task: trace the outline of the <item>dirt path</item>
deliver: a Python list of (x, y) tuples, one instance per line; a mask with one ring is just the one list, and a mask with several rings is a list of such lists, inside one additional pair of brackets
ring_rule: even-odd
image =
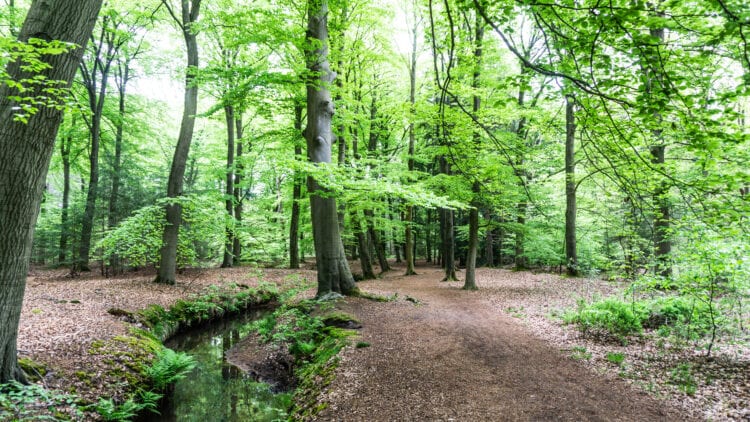
[(522, 324), (473, 292), (462, 291), (454, 284), (440, 283), (441, 272), (433, 267), (419, 268), (420, 276), (403, 277), (398, 269), (381, 280), (359, 283), (362, 289), (386, 294), (397, 293), (402, 299), (407, 296), (419, 300), (418, 304), (403, 300), (381, 303), (358, 299), (348, 299), (345, 307), (363, 321), (362, 340), (371, 347), (346, 349), (336, 379), (324, 395), (330, 406), (319, 415), (318, 420), (385, 421), (417, 420), (422, 421), (547, 421), (614, 420), (629, 421), (686, 420), (685, 416), (619, 380), (598, 375), (531, 334)]

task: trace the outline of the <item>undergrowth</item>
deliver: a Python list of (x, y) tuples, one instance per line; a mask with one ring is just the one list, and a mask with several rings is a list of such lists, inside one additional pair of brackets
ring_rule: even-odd
[[(313, 300), (306, 300), (294, 304), (285, 303), (273, 313), (255, 323), (255, 328), (262, 342), (275, 344), (286, 349), (293, 359), (297, 386), (294, 392), (290, 416), (290, 420), (307, 420), (323, 409), (317, 402), (318, 393), (333, 380), (335, 368), (338, 364), (337, 354), (348, 343), (347, 339), (357, 333), (352, 330), (339, 328), (326, 324), (326, 316), (314, 315), (320, 311), (328, 311), (333, 305), (329, 302), (320, 302)], [(337, 322), (347, 314), (336, 311)]]
[(578, 302), (577, 309), (566, 312), (563, 316), (563, 321), (568, 324), (575, 324), (584, 335), (605, 339), (614, 339), (626, 344), (628, 337), (641, 335), (644, 329), (656, 330), (657, 334), (664, 337), (672, 336), (683, 341), (691, 340), (697, 341), (711, 334), (714, 324), (720, 317), (716, 310), (697, 300), (682, 296), (664, 296), (651, 299), (625, 301), (612, 297), (588, 303), (582, 300)]

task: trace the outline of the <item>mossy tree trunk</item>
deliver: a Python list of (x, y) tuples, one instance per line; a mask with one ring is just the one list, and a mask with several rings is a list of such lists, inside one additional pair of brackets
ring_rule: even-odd
[[(17, 362), (17, 335), (27, 275), (34, 228), (38, 216), (47, 173), (58, 129), (62, 119), (62, 109), (54, 107), (42, 108), (37, 113), (29, 115), (26, 123), (14, 120), (17, 104), (13, 98), (19, 96), (18, 90), (0, 83), (0, 223), (0, 313), (0, 384), (15, 380), (25, 382), (25, 377)], [(19, 41), (25, 42), (32, 38), (64, 41), (85, 47), (92, 32), (102, 1), (98, 0), (38, 0), (33, 2), (18, 36)], [(66, 86), (70, 85), (82, 56), (82, 47), (72, 49), (64, 54), (43, 56), (39, 59), (50, 64), (40, 74), (48, 80), (62, 81)], [(22, 80), (39, 75), (25, 71), (19, 61), (8, 64), (7, 71), (9, 77), (15, 80)], [(42, 83), (21, 95), (35, 97), (42, 95), (44, 87)]]

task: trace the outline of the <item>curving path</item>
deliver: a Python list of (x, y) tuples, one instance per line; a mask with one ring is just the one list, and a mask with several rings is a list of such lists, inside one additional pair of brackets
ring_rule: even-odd
[[(362, 289), (386, 294), (396, 292), (402, 300), (386, 303), (348, 298), (342, 307), (362, 319), (361, 340), (370, 343), (370, 347), (345, 349), (335, 380), (323, 397), (330, 406), (320, 413), (317, 420), (355, 421), (630, 421), (687, 420), (683, 415), (617, 379), (610, 379), (592, 372), (528, 332), (520, 323), (475, 295), (440, 282), (441, 270), (431, 267), (418, 269), (419, 276), (404, 277), (398, 268), (381, 280), (359, 283)], [(419, 299), (419, 305), (403, 300), (406, 296)]]

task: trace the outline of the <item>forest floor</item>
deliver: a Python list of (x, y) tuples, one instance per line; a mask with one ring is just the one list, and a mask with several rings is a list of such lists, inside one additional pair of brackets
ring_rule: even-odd
[[(360, 340), (370, 347), (346, 348), (334, 382), (321, 399), (330, 406), (320, 414), (320, 420), (428, 420), (432, 421), (563, 420), (603, 420), (636, 421), (667, 420), (750, 420), (750, 348), (723, 343), (715, 358), (708, 360), (692, 348), (657, 343), (653, 333), (624, 345), (584, 337), (572, 326), (564, 326), (556, 316), (575, 306), (577, 300), (620, 294), (625, 286), (596, 279), (564, 278), (553, 274), (509, 271), (501, 269), (478, 269), (477, 276), (478, 291), (462, 291), (463, 282), (441, 282), (443, 271), (433, 266), (417, 267), (418, 275), (405, 277), (403, 266), (384, 274), (382, 279), (358, 283), (362, 290), (388, 296), (396, 295), (401, 300), (385, 303), (349, 298), (344, 308), (359, 317), (363, 324)], [(623, 353), (624, 361), (616, 365), (606, 358), (607, 353)], [(681, 391), (688, 383), (696, 388), (692, 395)]]
[[(403, 277), (404, 268), (397, 266), (377, 280), (358, 283), (363, 291), (397, 297), (385, 303), (347, 297), (339, 306), (358, 316), (363, 325), (359, 347), (344, 348), (335, 379), (320, 398), (328, 406), (319, 416), (319, 420), (442, 420), (446, 421), (519, 420), (750, 420), (750, 348), (721, 342), (716, 357), (708, 361), (691, 347), (677, 347), (657, 341), (650, 333), (625, 345), (583, 337), (574, 327), (562, 325), (558, 316), (576, 305), (576, 300), (620, 294), (624, 286), (596, 279), (569, 279), (550, 274), (479, 268), (477, 275), (478, 292), (463, 291), (461, 282), (441, 282), (441, 269), (420, 265), (417, 276)], [(214, 285), (241, 283), (252, 286), (261, 280), (283, 284), (294, 278), (316, 279), (312, 270), (244, 269), (197, 269), (184, 272), (175, 286), (153, 285), (153, 274), (146, 271), (106, 279), (94, 273), (68, 279), (64, 270), (34, 270), (29, 276), (19, 335), (19, 356), (32, 358), (51, 369), (43, 381), (47, 386), (68, 391), (73, 387), (84, 397), (117, 396), (122, 391), (102, 381), (77, 379), (75, 373), (96, 371), (98, 357), (89, 353), (93, 341), (126, 334), (131, 325), (106, 311), (113, 307), (137, 312), (153, 303), (165, 306)], [(607, 361), (607, 353), (622, 353), (625, 358), (619, 365)], [(680, 390), (687, 382), (696, 388), (692, 395)]]

